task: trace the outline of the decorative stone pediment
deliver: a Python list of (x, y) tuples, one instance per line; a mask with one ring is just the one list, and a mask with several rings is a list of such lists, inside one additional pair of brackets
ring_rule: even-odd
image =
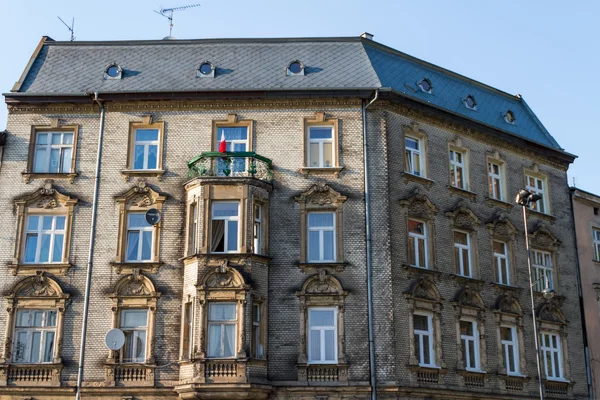
[(44, 273), (39, 273), (34, 276), (29, 277), (22, 280), (16, 284), (7, 297), (14, 298), (23, 298), (34, 297), (53, 298), (60, 299), (69, 297), (69, 295), (65, 295), (57, 282), (50, 278), (46, 277)]
[(136, 296), (153, 297), (161, 296), (157, 293), (153, 284), (149, 278), (141, 274), (139, 270), (134, 270), (132, 274), (125, 276), (119, 280), (115, 286), (113, 297), (132, 297)]
[(497, 299), (495, 305), (495, 309), (499, 312), (508, 314), (512, 314), (522, 316), (522, 309), (520, 305), (519, 301), (516, 295), (513, 292), (509, 291), (504, 294), (500, 295)]
[(507, 216), (505, 212), (498, 212), (490, 222), (486, 224), (487, 229), (493, 237), (498, 239), (509, 240), (515, 240), (515, 238), (517, 231), (516, 227), (511, 223)]
[(347, 200), (347, 196), (344, 196), (339, 193), (326, 184), (315, 184), (308, 190), (295, 197), (295, 201), (305, 206), (306, 209), (330, 208), (337, 208)]
[(451, 219), (451, 221), (453, 228), (466, 230), (473, 231), (477, 229), (480, 224), (480, 221), (474, 213), (470, 209), (466, 201), (462, 200), (456, 206), (453, 211), (446, 213), (446, 216)]
[(481, 310), (485, 310), (485, 305), (481, 296), (479, 292), (469, 287), (464, 288), (460, 289), (455, 298), (455, 305), (462, 307), (466, 307), (475, 308)]
[(217, 289), (245, 289), (246, 287), (245, 281), (243, 277), (236, 269), (229, 266), (229, 260), (227, 259), (222, 260), (220, 265), (209, 270), (202, 279), (201, 287), (206, 290)]
[(301, 290), (301, 291), (296, 294), (300, 296), (311, 295), (334, 295), (345, 296), (348, 294), (343, 289), (339, 281), (331, 275), (329, 275), (325, 269), (321, 269), (318, 273), (308, 278), (304, 283)]
[(25, 207), (31, 210), (34, 209), (54, 209), (66, 207), (71, 209), (76, 205), (79, 200), (77, 198), (69, 196), (60, 192), (57, 188), (54, 187), (51, 180), (47, 180), (43, 187), (34, 192), (19, 198), (15, 199), (15, 203), (21, 210)]
[(420, 218), (425, 219), (432, 219), (438, 210), (435, 206), (429, 199), (426, 194), (426, 192), (423, 188), (417, 187), (408, 198), (401, 200), (400, 203), (402, 206), (406, 207), (408, 215), (412, 217)]
[(143, 181), (139, 181), (137, 184), (122, 194), (115, 196), (115, 200), (127, 209), (132, 208), (149, 208), (157, 204), (161, 204), (166, 200), (166, 196), (160, 194), (149, 186)]
[(530, 242), (532, 246), (552, 250), (557, 249), (560, 245), (560, 241), (550, 230), (546, 224), (540, 222), (534, 229), (530, 237)]
[(428, 276), (419, 278), (412, 283), (405, 295), (410, 298), (417, 299), (425, 300), (435, 302), (441, 302), (442, 300), (439, 291), (436, 286), (431, 277)]
[(564, 314), (560, 308), (559, 301), (555, 299), (550, 300), (546, 300), (537, 307), (536, 314), (538, 319), (543, 321), (560, 324), (567, 324), (567, 320)]

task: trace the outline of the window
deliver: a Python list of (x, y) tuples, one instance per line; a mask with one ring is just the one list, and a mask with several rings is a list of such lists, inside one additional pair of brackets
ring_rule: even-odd
[(198, 221), (198, 203), (192, 203), (189, 207), (189, 230), (188, 239), (188, 255), (197, 254), (197, 243)]
[(428, 259), (427, 232), (426, 223), (420, 221), (409, 219), (408, 222), (408, 253), (410, 265), (423, 268), (428, 268)]
[(202, 78), (207, 77), (213, 77), (214, 79), (215, 73), (215, 68), (212, 63), (211, 63), (207, 61), (200, 64), (200, 65), (197, 72), (197, 76)]
[(305, 75), (305, 70), (304, 66), (300, 61), (296, 60), (290, 63), (287, 68), (287, 75), (290, 76), (301, 76)]
[(52, 363), (53, 361), (57, 320), (57, 312), (48, 310), (17, 310), (14, 337), (13, 363)]
[(308, 340), (308, 362), (321, 364), (328, 363), (338, 363), (337, 352), (337, 308), (311, 308), (308, 310), (309, 314), (308, 323), (309, 327)]
[(510, 274), (509, 262), (508, 255), (508, 247), (506, 243), (498, 241), (493, 241), (493, 251), (494, 261), (496, 266), (497, 272), (497, 282), (501, 284), (507, 285), (511, 285)]
[(468, 95), (463, 101), (464, 104), (468, 109), (475, 110), (477, 109), (477, 104), (473, 96), (472, 95)]
[(213, 358), (230, 358), (236, 356), (237, 316), (237, 303), (209, 303), (208, 328), (208, 357)]
[(145, 213), (136, 212), (128, 214), (127, 227), (126, 261), (130, 262), (141, 261), (150, 261), (153, 259), (154, 227), (147, 222), (145, 217)]
[(564, 380), (562, 361), (561, 339), (559, 335), (545, 332), (540, 333), (541, 341), (541, 349), (545, 374), (547, 379)]
[(507, 123), (511, 124), (514, 124), (516, 120), (516, 119), (513, 112), (509, 110), (505, 113), (504, 118), (504, 119)]
[[(248, 126), (238, 126), (234, 127), (217, 127), (217, 134), (216, 143), (220, 143), (224, 138), (225, 140), (227, 152), (245, 152), (249, 151), (248, 136)], [(241, 157), (239, 158), (234, 158), (231, 165), (226, 165), (227, 160), (218, 159), (217, 164), (217, 171), (219, 176), (224, 176), (226, 175), (224, 171), (228, 168), (230, 169), (232, 174), (245, 172), (247, 169), (246, 162), (247, 158)]]
[(122, 77), (122, 69), (119, 65), (115, 64), (110, 64), (110, 65), (106, 67), (104, 74), (104, 79), (121, 79)]
[(64, 256), (64, 249), (66, 222), (66, 216), (40, 215), (27, 215), (27, 219), (23, 260), (26, 263), (59, 263), (63, 262)]
[(449, 151), (450, 167), (451, 185), (455, 187), (460, 189), (467, 190), (466, 180), (465, 173), (465, 153), (459, 151), (451, 150)]
[(121, 349), (120, 362), (127, 363), (144, 363), (146, 360), (146, 352), (148, 311), (145, 309), (127, 309), (121, 311), (120, 324), (120, 328), (125, 335), (125, 344)]
[(184, 304), (183, 317), (183, 327), (182, 331), (183, 335), (182, 342), (182, 358), (187, 360), (191, 358), (192, 348), (191, 342), (192, 338), (193, 330), (193, 321), (192, 317), (193, 313), (193, 302), (188, 302)]
[(534, 290), (541, 292), (546, 286), (546, 280), (547, 278), (548, 287), (554, 288), (553, 277), (553, 271), (552, 254), (548, 252), (537, 250), (531, 250), (532, 256), (532, 260), (534, 272)]
[(239, 251), (238, 243), (239, 233), (239, 202), (212, 202), (212, 209), (211, 248), (212, 253), (234, 253)]
[(488, 162), (488, 175), (489, 195), (493, 198), (499, 200), (504, 200), (503, 185), (502, 171), (503, 167), (501, 164), (494, 162)]
[(517, 331), (515, 326), (501, 326), (500, 329), (501, 342), (502, 348), (503, 364), (506, 369), (508, 375), (520, 375), (519, 359), (519, 347), (517, 335)]
[(335, 237), (336, 233), (335, 224), (335, 212), (310, 212), (308, 215), (308, 262), (331, 261), (336, 261), (336, 244)]
[(333, 127), (329, 126), (311, 126), (309, 129), (309, 145), (308, 150), (309, 166), (320, 168), (334, 166), (333, 161)]
[(426, 78), (417, 83), (419, 87), (423, 92), (431, 94), (433, 88), (430, 80)]
[(33, 168), (33, 173), (72, 173), (74, 132), (45, 132), (36, 132)]
[(468, 321), (460, 320), (460, 330), (461, 346), (466, 370), (479, 371), (480, 369), (479, 338), (479, 334), (476, 321)]
[(129, 137), (127, 163), (126, 169), (120, 172), (127, 178), (134, 176), (155, 176), (159, 178), (164, 174), (163, 165), (163, 151), (164, 131), (165, 125), (164, 121), (153, 122), (151, 114), (143, 117), (141, 122), (130, 122), (129, 127)]
[(432, 319), (432, 315), (428, 314), (414, 314), (413, 317), (414, 344), (415, 354), (420, 366), (432, 367), (435, 366), (434, 344), (434, 340)]
[(453, 235), (454, 237), (454, 249), (455, 265), (456, 265), (458, 274), (464, 276), (468, 277), (472, 277), (471, 264), (471, 251), (470, 236), (468, 233), (460, 231), (454, 231)]
[(600, 230), (598, 229), (594, 229), (592, 230), (593, 236), (594, 257), (595, 261), (600, 261)]
[(257, 359), (262, 359), (264, 355), (263, 337), (261, 328), (262, 321), (262, 317), (261, 313), (262, 309), (262, 303), (253, 304), (252, 311), (252, 356)]
[(254, 204), (254, 213), (253, 236), (253, 246), (255, 254), (262, 254), (262, 237), (263, 233), (262, 228), (262, 207), (258, 204)]
[(136, 170), (153, 170), (158, 168), (159, 146), (159, 129), (135, 129), (134, 136), (133, 169)]
[(421, 140), (412, 137), (406, 136), (405, 139), (405, 170), (409, 173), (418, 176), (423, 176), (423, 168), (422, 164), (423, 160), (422, 151), (422, 145)]
[(536, 202), (532, 202), (529, 206), (530, 209), (536, 211), (543, 213), (547, 213), (547, 207), (545, 195), (545, 180), (534, 176), (526, 175), (526, 190), (532, 193), (536, 193), (543, 197)]

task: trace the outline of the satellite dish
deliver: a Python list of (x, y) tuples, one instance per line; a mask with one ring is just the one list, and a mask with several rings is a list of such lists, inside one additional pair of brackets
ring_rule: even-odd
[(124, 332), (117, 328), (113, 328), (106, 333), (105, 340), (105, 344), (110, 350), (115, 351), (121, 349), (125, 341), (125, 337)]
[(161, 215), (159, 211), (155, 208), (150, 208), (152, 209), (147, 210), (145, 214), (145, 218), (147, 223), (151, 225), (155, 225), (159, 223), (161, 219)]

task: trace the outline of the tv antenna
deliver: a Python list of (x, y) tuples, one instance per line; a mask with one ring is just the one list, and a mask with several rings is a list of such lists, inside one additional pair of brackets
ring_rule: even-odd
[(190, 8), (199, 7), (200, 5), (198, 2), (197, 4), (193, 4), (184, 6), (169, 8), (162, 8), (158, 11), (154, 10), (153, 11), (162, 16), (166, 17), (169, 21), (169, 36), (172, 36), (173, 20), (173, 12), (176, 11), (182, 11)]
[(67, 28), (70, 32), (71, 34), (70, 41), (74, 41), (75, 40), (74, 31), (74, 18), (72, 19), (72, 23), (70, 27), (67, 23), (65, 23), (59, 16), (58, 18)]

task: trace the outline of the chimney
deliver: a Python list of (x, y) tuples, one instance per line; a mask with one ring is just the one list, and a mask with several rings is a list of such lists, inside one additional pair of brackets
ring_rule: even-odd
[(368, 40), (373, 40), (374, 35), (367, 32), (365, 32), (360, 35), (361, 38), (364, 38)]

